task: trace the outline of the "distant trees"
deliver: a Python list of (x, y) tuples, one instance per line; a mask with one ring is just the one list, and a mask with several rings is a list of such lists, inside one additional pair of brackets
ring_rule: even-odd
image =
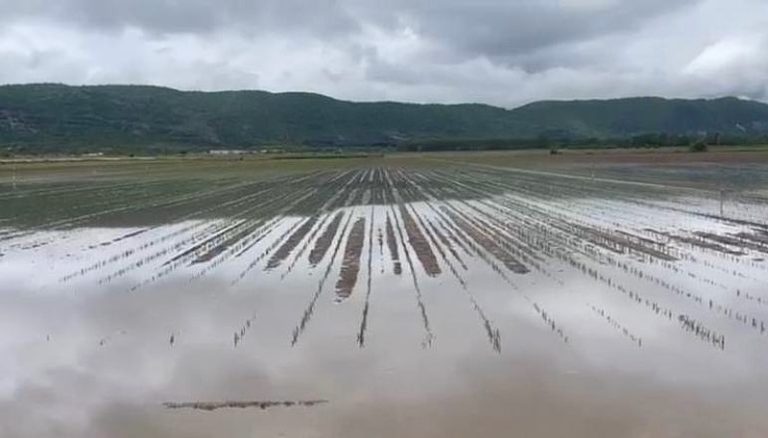
[(708, 150), (708, 146), (705, 140), (699, 140), (689, 146), (689, 151), (692, 152), (696, 153), (705, 152)]
[(683, 146), (689, 146), (692, 142), (691, 138), (686, 135), (675, 135), (664, 133), (648, 133), (646, 134), (636, 135), (631, 137), (631, 146), (636, 147), (660, 147)]

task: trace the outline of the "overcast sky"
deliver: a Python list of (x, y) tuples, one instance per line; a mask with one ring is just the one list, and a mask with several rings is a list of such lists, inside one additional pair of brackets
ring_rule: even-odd
[(677, 97), (709, 97), (732, 95), (768, 101), (768, 0), (55, 0), (0, 0), (0, 83), (61, 82), (72, 84), (130, 83), (163, 85), (183, 89), (262, 89), (270, 91), (311, 91), (351, 100), (395, 100), (421, 102), (481, 102), (510, 107), (538, 99), (600, 98), (645, 95)]

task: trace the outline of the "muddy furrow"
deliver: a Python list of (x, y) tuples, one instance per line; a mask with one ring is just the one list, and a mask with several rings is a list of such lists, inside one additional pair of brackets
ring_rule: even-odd
[(191, 265), (200, 264), (209, 262), (218, 256), (226, 252), (229, 248), (234, 246), (245, 239), (250, 235), (256, 232), (265, 221), (261, 220), (257, 220), (255, 221), (249, 221), (237, 230), (237, 232), (230, 234), (223, 239), (218, 241), (211, 247), (190, 262)]
[[(196, 233), (192, 236), (186, 238), (167, 247), (160, 249), (129, 264), (113, 271), (109, 274), (102, 277), (98, 280), (98, 284), (104, 285), (137, 269), (148, 266), (152, 262), (159, 261), (159, 257), (164, 257), (169, 255), (176, 251), (183, 250), (181, 255), (176, 255), (170, 260), (163, 263), (161, 268), (171, 267), (174, 269), (190, 260), (196, 256), (196, 251), (201, 249), (207, 244), (212, 244), (218, 239), (223, 238), (228, 232), (238, 228), (245, 221), (241, 221), (222, 229), (212, 236), (210, 236), (200, 233)], [(194, 249), (190, 249), (182, 250), (191, 243)]]
[(401, 263), (399, 257), (399, 253), (397, 241), (390, 217), (389, 213), (387, 213), (386, 220), (386, 238), (387, 244), (391, 259), (393, 267), (393, 271), (395, 275), (401, 275), (402, 271)]
[[(620, 269), (625, 273), (632, 275), (642, 281), (651, 283), (667, 291), (684, 298), (689, 299), (700, 305), (706, 304), (706, 300), (701, 296), (673, 285), (666, 280), (653, 275), (641, 267), (636, 267), (627, 261), (616, 260), (610, 253), (600, 253), (585, 246), (580, 249), (577, 245), (582, 245), (584, 241), (591, 243), (588, 238), (580, 241), (570, 241), (570, 247), (569, 251), (581, 253), (598, 264), (607, 264)], [(709, 310), (727, 318), (735, 320), (763, 334), (765, 323), (758, 319), (736, 311), (729, 307), (717, 303), (709, 299)], [(574, 226), (566, 223), (559, 226), (553, 217), (546, 217), (547, 230), (551, 233), (571, 233)], [(661, 306), (646, 299), (644, 303), (648, 308), (657, 313)], [(595, 273), (594, 278), (599, 278), (602, 282), (603, 275)], [(673, 312), (670, 310), (663, 313), (672, 318)], [(662, 266), (669, 267), (673, 266), (662, 260)], [(569, 242), (568, 238), (562, 238), (562, 242)], [(674, 273), (678, 274), (678, 268), (673, 268)], [(608, 278), (608, 284), (613, 286), (612, 281)], [(536, 216), (539, 212), (532, 212), (532, 216)], [(591, 268), (586, 268), (586, 272), (591, 272)], [(697, 278), (693, 274), (689, 274), (693, 278)], [(705, 282), (709, 284), (715, 284), (710, 281)], [(627, 290), (619, 290), (626, 294)], [(520, 208), (519, 204), (516, 209)]]
[(510, 254), (499, 246), (498, 241), (483, 232), (466, 219), (466, 216), (460, 213), (454, 208), (443, 206), (442, 209), (461, 230), (497, 259), (504, 264), (507, 269), (517, 274), (526, 274), (530, 271)]
[[(434, 338), (424, 302), (422, 293), (412, 259), (405, 240), (403, 229), (400, 224), (394, 205), (390, 204), (389, 206), (394, 222), (394, 227), (397, 233), (411, 276), (418, 308), (420, 313), (425, 334), (425, 339), (421, 342), (424, 348), (431, 346)], [(385, 172), (385, 178), (388, 189), (387, 197), (400, 203), (399, 197), (395, 183), (392, 179), (390, 172)]]
[[(305, 253), (309, 247), (315, 240), (317, 236), (331, 217), (330, 214), (324, 214), (322, 220), (318, 222), (309, 236), (305, 240), (303, 245), (297, 252), (290, 264), (281, 276), (281, 280), (292, 271), (300, 259)], [(341, 187), (338, 192), (332, 195), (320, 208), (320, 212), (328, 212), (331, 206), (335, 203), (337, 199), (340, 199), (352, 182), (354, 178), (349, 178)], [(341, 175), (339, 178), (340, 180), (345, 175)]]
[[(207, 252), (212, 251), (214, 256), (221, 253), (221, 242), (225, 242), (225, 247), (240, 247), (242, 243), (251, 240), (250, 233), (246, 231), (255, 229), (255, 225), (260, 221), (244, 221), (239, 224), (241, 227), (230, 228), (209, 237), (201, 243), (194, 245), (167, 262), (166, 265), (176, 265), (178, 261), (196, 255), (208, 259), (212, 258), (204, 256)], [(256, 211), (267, 208), (272, 204), (279, 201), (285, 195), (278, 197), (273, 197), (265, 203), (256, 203), (252, 206), (240, 211), (233, 216), (233, 218), (245, 216), (252, 211)], [(263, 193), (268, 193), (270, 189), (245, 196), (224, 204), (242, 204), (249, 199), (251, 199)], [(239, 239), (231, 239), (232, 235), (242, 237)], [(210, 234), (210, 232), (205, 232), (202, 234)]]
[(411, 276), (415, 294), (416, 294), (417, 306), (419, 310), (425, 332), (425, 338), (422, 342), (422, 347), (430, 347), (434, 339), (422, 294), (418, 281), (415, 268), (406, 244), (402, 227), (401, 227), (396, 213), (393, 206), (389, 205), (395, 222), (395, 226), (405, 257)]
[[(443, 214), (432, 204), (437, 199), (433, 191), (419, 184), (411, 179), (411, 183), (413, 186), (416, 198), (423, 199), (424, 204), (434, 213), (435, 217), (445, 232), (451, 239), (447, 238), (443, 233), (433, 222), (431, 218), (427, 217), (423, 221), (419, 216), (419, 222), (424, 230), (428, 233), (433, 233), (439, 241), (439, 243), (432, 239), (435, 247), (438, 248), (442, 244), (465, 271), (468, 269), (462, 258), (458, 254), (453, 247), (452, 240), (466, 252), (464, 253), (471, 257), (470, 251), (459, 241), (453, 236), (450, 230), (446, 229), (440, 220)], [(416, 175), (426, 181), (427, 177), (416, 174)]]
[(356, 284), (360, 268), (360, 259), (364, 243), (365, 231), (365, 218), (361, 217), (356, 220), (348, 236), (344, 252), (340, 274), (336, 284), (336, 294), (339, 301), (346, 299), (350, 296)]
[(423, 268), (427, 275), (431, 277), (435, 277), (441, 274), (441, 268), (429, 243), (413, 218), (404, 205), (399, 205), (400, 212), (405, 230), (408, 237), (408, 242), (413, 249)]
[(247, 250), (243, 248), (250, 248), (254, 246), (270, 235), (275, 228), (280, 224), (280, 217), (276, 217), (266, 222), (249, 232), (246, 236), (227, 248), (225, 252), (211, 263), (207, 265), (200, 271), (192, 276), (190, 282), (203, 277), (238, 254)]
[(326, 281), (332, 269), (335, 260), (341, 246), (342, 241), (351, 221), (354, 211), (354, 209), (348, 216), (338, 236), (330, 259), (314, 293), (308, 305), (305, 310), (299, 323), (294, 329), (292, 337), (291, 344), (293, 346), (297, 343), (301, 335), (306, 329), (312, 317), (316, 303), (322, 293)]
[(278, 267), (293, 251), (303, 240), (318, 221), (318, 216), (312, 216), (304, 221), (301, 226), (296, 229), (275, 252), (268, 261), (265, 267), (265, 270), (272, 270)]
[[(204, 254), (209, 251), (216, 251), (217, 243), (227, 240), (227, 237), (233, 234), (240, 235), (244, 240), (248, 233), (242, 233), (241, 228), (254, 228), (254, 221), (243, 220), (237, 223), (233, 226), (228, 227), (216, 226), (206, 228), (200, 235), (206, 237), (201, 241), (193, 245), (164, 263), (164, 266), (177, 264), (178, 260), (185, 260), (192, 256), (204, 257)], [(250, 207), (244, 209), (230, 217), (233, 219), (244, 217), (253, 212), (268, 208), (275, 203), (283, 199), (286, 195), (274, 197), (265, 203), (256, 203)], [(265, 195), (270, 193), (272, 189), (266, 189), (253, 194), (247, 195), (235, 200), (227, 202), (217, 207), (222, 208), (226, 205), (239, 205), (255, 198), (260, 195)], [(192, 243), (201, 239), (195, 236), (191, 236), (188, 242)], [(229, 243), (233, 245), (241, 240)]]
[(210, 411), (221, 409), (227, 409), (236, 408), (240, 409), (249, 408), (258, 408), (263, 410), (275, 407), (310, 407), (329, 402), (326, 400), (299, 400), (297, 401), (235, 401), (213, 402), (166, 402), (162, 404), (168, 409), (188, 409)]
[(377, 237), (379, 252), (379, 258), (380, 272), (382, 275), (385, 271), (384, 264), (384, 244), (383, 231), (380, 225), (377, 228)]
[(333, 241), (334, 236), (336, 235), (339, 227), (344, 216), (344, 212), (338, 212), (315, 242), (314, 246), (310, 252), (308, 257), (310, 265), (314, 268), (320, 263), (325, 256)]
[(252, 260), (246, 268), (242, 270), (237, 279), (232, 282), (232, 286), (243, 280), (261, 261), (272, 254), (274, 250), (284, 243), (285, 240), (298, 228), (309, 219), (302, 220), (298, 220), (285, 231), (274, 239), (254, 260)]
[[(500, 268), (483, 253), (485, 250), (503, 263), (503, 260), (510, 257), (508, 253), (496, 244), (475, 226), (478, 225), (465, 222), (463, 218), (474, 222), (474, 219), (465, 213), (460, 211), (449, 203), (445, 203), (441, 206), (440, 211), (448, 216), (457, 227), (457, 234), (466, 234), (466, 241), (469, 247), (473, 249), (477, 254), (519, 294), (530, 304), (532, 309), (538, 314), (548, 327), (562, 339), (566, 344), (570, 340), (561, 327), (559, 327), (551, 316), (540, 304), (533, 300), (527, 295), (521, 292), (518, 287), (514, 284), (504, 271)], [(518, 261), (511, 259), (515, 261), (511, 266), (519, 266)], [(487, 246), (482, 246), (484, 241)]]
[(81, 214), (73, 217), (65, 218), (52, 221), (29, 230), (20, 231), (20, 234), (16, 236), (6, 236), (6, 238), (15, 238), (32, 233), (36, 230), (42, 229), (61, 228), (71, 228), (91, 220), (113, 214), (145, 210), (153, 208), (174, 206), (179, 204), (196, 200), (206, 196), (211, 193), (215, 193), (218, 189), (212, 189), (212, 190), (192, 192), (181, 196), (177, 193), (172, 193), (167, 195), (154, 197), (148, 199), (144, 202), (131, 202), (126, 205), (126, 199), (120, 199), (120, 203), (113, 207), (103, 208), (93, 212)]
[(328, 215), (323, 215), (322, 219), (316, 222), (313, 229), (304, 240), (303, 243), (294, 256), (290, 264), (285, 269), (281, 275), (281, 280), (291, 273), (299, 261), (306, 252), (310, 245), (312, 244), (319, 233), (331, 217)]
[(468, 299), (481, 322), (493, 350), (499, 353), (501, 352), (501, 335), (499, 329), (497, 329), (486, 315), (476, 298), (470, 291), (465, 280), (453, 265), (453, 264), (448, 258), (446, 253), (429, 230), (425, 225), (422, 218), (414, 211), (414, 215), (425, 230), (433, 245), (436, 248), (444, 263), (457, 281)]
[[(372, 268), (373, 250), (373, 234), (375, 218), (375, 207), (371, 206), (370, 218), (368, 246), (367, 274), (366, 293), (360, 326), (357, 337), (357, 341), (360, 348), (364, 347), (365, 343), (365, 336), (368, 324), (367, 324), (370, 307), (370, 300), (372, 289), (372, 278), (373, 272)], [(381, 234), (378, 236), (381, 241)], [(381, 242), (380, 240), (380, 249), (381, 247)]]

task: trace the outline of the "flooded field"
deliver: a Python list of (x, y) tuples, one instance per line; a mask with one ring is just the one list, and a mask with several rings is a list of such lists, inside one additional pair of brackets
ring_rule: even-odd
[(179, 160), (3, 165), (0, 169), (0, 437), (418, 436), (423, 437), (503, 436), (697, 436), (768, 436), (768, 185), (768, 159), (719, 163), (653, 160), (536, 157), (534, 164), (516, 156), (446, 154), (338, 160)]

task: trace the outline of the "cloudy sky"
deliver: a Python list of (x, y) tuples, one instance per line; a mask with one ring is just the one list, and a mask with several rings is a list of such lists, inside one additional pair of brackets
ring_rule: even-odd
[(74, 84), (132, 83), (206, 90), (249, 89), (313, 91), (352, 100), (396, 100), (420, 102), (483, 102), (509, 107), (540, 99), (597, 98), (645, 95), (680, 97), (708, 97), (731, 95), (768, 101), (768, 0), (79, 0), (0, 0), (0, 83), (59, 82)]

